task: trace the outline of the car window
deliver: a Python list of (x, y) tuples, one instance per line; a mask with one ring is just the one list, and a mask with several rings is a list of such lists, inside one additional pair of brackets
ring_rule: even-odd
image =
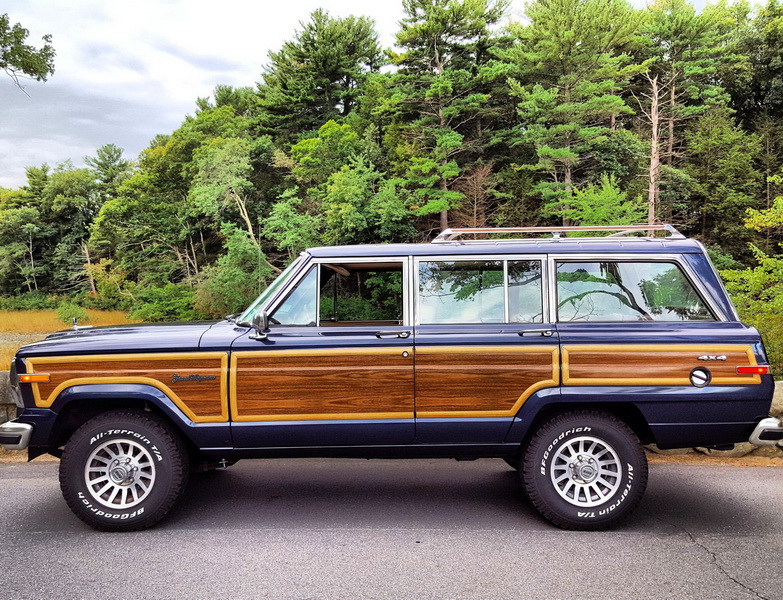
[(509, 306), (508, 319), (510, 323), (543, 323), (543, 317), (541, 261), (508, 261), (508, 302)]
[(316, 267), (312, 267), (307, 274), (296, 286), (286, 298), (270, 316), (270, 324), (275, 325), (292, 325), (315, 326), (317, 322), (317, 312), (316, 307), (318, 271)]
[(560, 262), (557, 267), (557, 309), (559, 321), (709, 321), (715, 319), (683, 272), (676, 264), (657, 262), (625, 262), (603, 261), (599, 262)]
[(402, 324), (403, 316), (403, 276), (402, 263), (389, 263), (380, 265), (359, 265), (349, 264), (321, 265), (321, 280), (319, 310), (320, 324), (325, 325), (336, 324), (347, 325), (370, 322), (382, 322), (388, 324)]
[[(541, 261), (486, 260), (482, 261), (423, 261), (419, 263), (418, 309), (420, 324), (466, 323), (542, 322)], [(504, 278), (508, 272), (508, 286)]]

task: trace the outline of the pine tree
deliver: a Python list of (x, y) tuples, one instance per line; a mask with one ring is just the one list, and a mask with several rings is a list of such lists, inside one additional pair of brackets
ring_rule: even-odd
[(537, 188), (545, 202), (545, 212), (568, 219), (569, 202), (575, 186), (596, 181), (602, 166), (595, 158), (599, 148), (613, 138), (619, 141), (633, 141), (623, 129), (622, 118), (633, 113), (619, 93), (625, 83), (644, 68), (634, 63), (626, 51), (639, 25), (639, 15), (623, 0), (539, 0), (529, 5), (526, 13), (531, 23), (514, 28), (519, 41), (506, 55), (515, 62), (519, 76), (510, 82), (518, 103), (520, 122), (515, 143), (532, 146), (537, 162), (524, 167), (544, 174), (546, 178)]

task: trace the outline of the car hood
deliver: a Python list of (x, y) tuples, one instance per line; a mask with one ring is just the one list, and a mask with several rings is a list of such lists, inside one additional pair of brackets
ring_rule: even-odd
[(128, 353), (193, 351), (199, 349), (199, 342), (203, 334), (213, 326), (216, 322), (192, 322), (172, 324), (142, 324), (66, 330), (50, 334), (44, 340), (24, 346), (17, 352), (20, 358), (45, 355), (76, 354)]

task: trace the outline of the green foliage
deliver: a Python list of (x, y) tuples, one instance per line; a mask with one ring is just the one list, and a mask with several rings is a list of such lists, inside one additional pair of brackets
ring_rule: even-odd
[[(636, 63), (626, 51), (636, 35), (640, 22), (639, 15), (621, 0), (539, 0), (528, 5), (526, 12), (531, 24), (514, 28), (520, 42), (506, 53), (507, 58), (515, 62), (522, 77), (510, 80), (512, 93), (517, 97), (521, 125), (516, 136), (516, 143), (530, 145), (534, 150), (538, 162), (522, 166), (548, 175), (537, 187), (542, 196), (547, 214), (567, 216), (574, 186), (594, 182), (601, 163), (595, 160), (599, 149), (611, 146), (614, 137), (621, 135), (627, 139), (630, 133), (617, 134), (617, 121), (633, 113), (619, 92), (632, 77), (646, 68), (644, 64)], [(533, 79), (532, 83), (525, 84), (525, 79)]]
[(205, 268), (202, 275), (203, 279), (197, 287), (194, 308), (198, 314), (217, 318), (241, 311), (259, 294), (272, 277), (272, 271), (266, 264), (257, 246), (251, 241), (246, 232), (231, 226), (224, 226), (223, 232), (226, 237), (225, 243), (226, 253), (218, 258), (216, 264)]
[(89, 317), (85, 309), (78, 305), (70, 302), (63, 302), (56, 308), (57, 320), (65, 324), (71, 325), (75, 322), (83, 323), (89, 321)]
[(195, 292), (191, 287), (184, 284), (169, 283), (161, 287), (149, 287), (138, 290), (135, 301), (129, 315), (130, 319), (152, 322), (177, 321), (184, 321), (196, 319), (198, 315), (194, 307)]
[(769, 359), (776, 377), (783, 375), (783, 256), (768, 256), (754, 247), (754, 252), (757, 262), (757, 266), (747, 269), (722, 270), (720, 273), (743, 322), (755, 327), (762, 333)]
[(40, 49), (26, 43), (29, 32), (18, 23), (11, 26), (8, 14), (1, 14), (0, 19), (0, 66), (13, 80), (20, 87), (19, 78), (23, 75), (39, 81), (46, 81), (49, 75), (54, 74), (54, 61), (55, 51), (51, 44), (51, 35), (46, 35), (42, 37), (44, 44)]
[(56, 296), (47, 296), (40, 292), (31, 292), (9, 296), (0, 296), (0, 310), (9, 311), (38, 310), (47, 310), (56, 309), (61, 302), (61, 298)]
[(629, 200), (626, 193), (619, 189), (615, 177), (604, 175), (601, 179), (600, 184), (591, 184), (581, 189), (575, 188), (568, 209), (563, 210), (561, 214), (564, 218), (577, 225), (617, 225), (641, 223), (645, 218), (645, 207), (641, 197)]
[(315, 130), (326, 121), (348, 115), (355, 106), (367, 74), (380, 68), (383, 63), (382, 55), (373, 21), (364, 17), (333, 18), (322, 8), (311, 13), (309, 22), (301, 23), (302, 30), (295, 33), (295, 39), (285, 42), (279, 52), (269, 52), (270, 63), (263, 75), (264, 82), (259, 87), (259, 105), (261, 110), (257, 119), (262, 131), (279, 135), (289, 141), (294, 133)]

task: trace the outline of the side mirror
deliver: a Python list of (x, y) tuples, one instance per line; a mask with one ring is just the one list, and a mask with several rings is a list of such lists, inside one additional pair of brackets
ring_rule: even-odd
[(255, 332), (248, 337), (254, 340), (265, 340), (268, 338), (269, 324), (269, 317), (267, 311), (263, 311), (260, 313), (256, 313), (252, 320), (252, 326)]

